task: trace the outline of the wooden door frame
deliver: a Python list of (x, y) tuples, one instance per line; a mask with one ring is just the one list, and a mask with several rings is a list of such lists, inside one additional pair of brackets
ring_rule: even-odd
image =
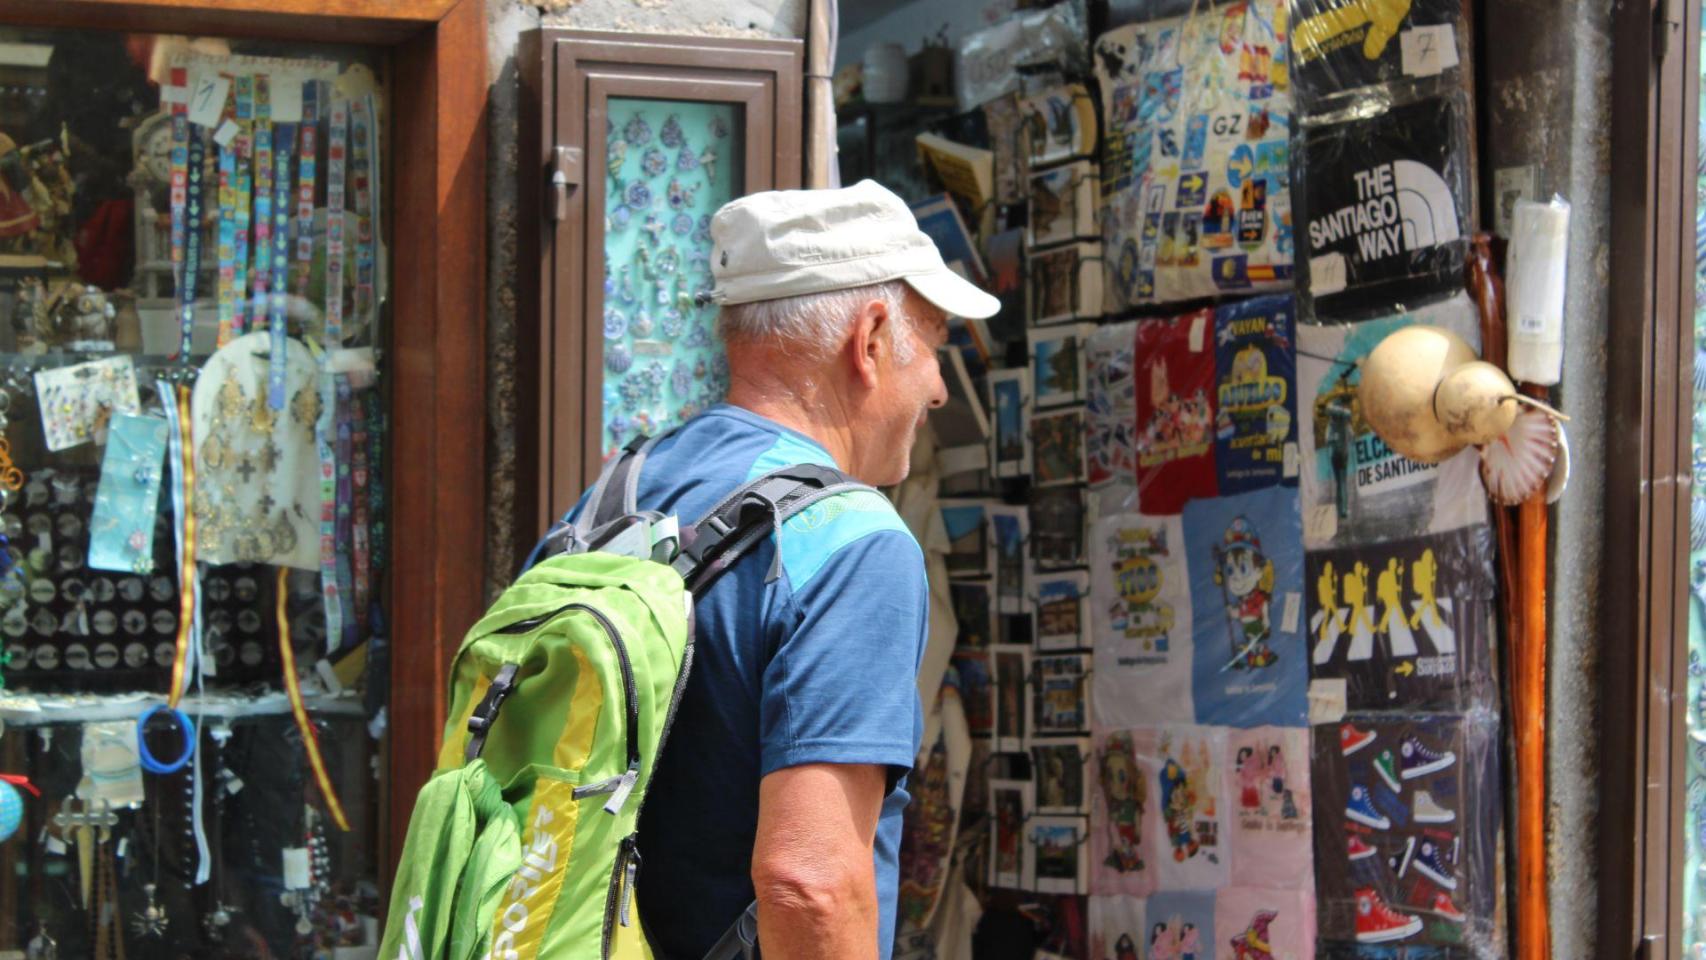
[(387, 887), (417, 791), (435, 766), (437, 742), (445, 721), (448, 667), (460, 637), (483, 610), (486, 413), (484, 384), (487, 104), (485, 5), (483, 0), (0, 0), (0, 24), (194, 34), (379, 45), (387, 47), (392, 62), (387, 92), (391, 121), (386, 165), (391, 266), (392, 335), (387, 366), (391, 411), (388, 441), (389, 567), (383, 588), (390, 616), (390, 681), (387, 774), (381, 781), (385, 836), (378, 839)]
[[(518, 57), (521, 74), (520, 253), (523, 277), (518, 315), (518, 341), (535, 349), (517, 371), (518, 410), (536, 412), (537, 424), (518, 435), (516, 521), (518, 530), (540, 532), (571, 504), (564, 499), (592, 484), (601, 463), (600, 427), (591, 426), (602, 398), (602, 366), (603, 345), (601, 325), (583, 320), (602, 315), (602, 287), (585, 279), (593, 273), (594, 251), (560, 251), (559, 245), (586, 234), (586, 211), (603, 210), (606, 157), (585, 145), (603, 140), (590, 126), (596, 104), (580, 86), (563, 89), (558, 77), (583, 71), (588, 83), (618, 84), (624, 96), (684, 99), (683, 88), (699, 82), (703, 100), (755, 104), (765, 84), (775, 119), (764, 153), (776, 188), (799, 187), (803, 163), (803, 44), (797, 40), (740, 40), (547, 28), (524, 33)], [(571, 195), (566, 218), (554, 222), (545, 212), (546, 188), (553, 165), (556, 144), (581, 144), (580, 182)], [(754, 132), (748, 130), (746, 173), (753, 176)], [(750, 88), (737, 96), (734, 86)]]
[(1599, 851), (1599, 956), (1680, 960), (1685, 762), (1684, 711), (1686, 707), (1692, 445), (1695, 177), (1697, 142), (1700, 0), (1657, 0), (1613, 6), (1612, 159), (1611, 212), (1604, 566), (1607, 577), (1631, 578), (1633, 590), (1608, 581), (1602, 593), (1601, 654), (1601, 797)]

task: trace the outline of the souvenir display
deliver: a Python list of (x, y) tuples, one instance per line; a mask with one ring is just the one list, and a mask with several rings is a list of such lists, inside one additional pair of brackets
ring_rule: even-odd
[(1085, 846), (1087, 826), (1086, 818), (1074, 816), (1046, 816), (1038, 814), (1025, 824), (1026, 838), (1033, 847), (1035, 890), (1040, 893), (1081, 894), (1088, 889), (1088, 854)]
[(945, 500), (940, 503), (941, 518), (948, 537), (947, 571), (954, 577), (981, 577), (990, 573), (990, 538), (987, 504), (981, 501)]
[(1090, 955), (1098, 960), (1130, 960), (1141, 956), (1139, 945), (1147, 943), (1144, 902), (1133, 896), (1092, 896), (1088, 898), (1087, 908)]
[(1137, 305), (1289, 288), (1293, 257), (1291, 185), (1288, 158), (1292, 119), (1286, 0), (1245, 0), (1165, 20), (1123, 26), (1097, 38), (1094, 58), (1102, 105), (1103, 238), (1106, 249), (1106, 312), (1116, 313)]
[(739, 192), (740, 173), (737, 158), (719, 159), (730, 144), (714, 132), (719, 121), (725, 131), (738, 121), (734, 105), (616, 98), (609, 103), (609, 154), (606, 160), (605, 253), (602, 305), (604, 452), (608, 456), (638, 434), (657, 435), (721, 400), (728, 387), (727, 361), (714, 332), (715, 307), (695, 299), (711, 287), (710, 215)]
[(950, 595), (953, 609), (958, 624), (957, 647), (962, 648), (986, 648), (994, 642), (994, 606), (989, 581), (950, 581)]
[[(1021, 98), (1018, 102), (1029, 164), (1036, 168), (1094, 154), (1096, 146), (1096, 120), (1093, 101), (1087, 89), (1081, 84), (1069, 84), (1044, 91), (1035, 95)], [(1035, 201), (1034, 184), (1031, 198)]]
[(1058, 574), (1036, 574), (1032, 580), (1035, 592), (1036, 618), (1036, 646), (1041, 650), (1065, 650), (1078, 649), (1087, 645), (1086, 601), (1089, 593), (1089, 575), (1082, 571)]
[(1039, 414), (1031, 419), (1033, 454), (1032, 482), (1039, 487), (1084, 483), (1087, 473), (1085, 454), (1086, 434), (1084, 408), (1075, 408)]
[(1290, 296), (1270, 296), (1220, 305), (1215, 312), (1216, 394), (1215, 457), (1219, 492), (1232, 495), (1280, 483), (1295, 483), (1298, 475), (1295, 323)]
[(110, 358), (36, 372), (34, 379), (43, 430), (48, 451), (57, 452), (85, 443), (105, 444), (108, 420), (115, 413), (140, 414), (139, 393), (134, 365), (129, 355)]
[(1012, 477), (1028, 475), (1031, 469), (1031, 438), (1028, 413), (1031, 402), (1031, 390), (1028, 369), (993, 371), (988, 380), (991, 397), (990, 407), (993, 414), (994, 473), (999, 477)]
[(1212, 893), (1185, 893), (1169, 892), (1152, 895), (1145, 903), (1145, 917), (1149, 925), (1145, 957), (1197, 957), (1201, 960), (1208, 960), (1218, 948), (1214, 940), (1216, 895)]
[(1502, 936), (1495, 933), (1500, 805), (1497, 722), (1484, 715), (1463, 717), (1348, 714), (1340, 723), (1314, 727), (1315, 866), (1319, 940), (1330, 949), (1357, 944), (1456, 947), (1468, 958), (1504, 956)]
[(1439, 465), (1417, 463), (1394, 452), (1372, 432), (1361, 415), (1357, 395), (1360, 373), (1359, 361), (1391, 332), (1409, 324), (1428, 324), (1452, 330), (1473, 346), (1479, 345), (1475, 309), (1461, 294), (1443, 303), (1358, 324), (1324, 327), (1300, 324), (1297, 375), (1301, 469), (1300, 481), (1305, 543), (1310, 549), (1385, 540), (1485, 523), (1487, 512), (1475, 451), (1465, 451)]
[(912, 797), (899, 851), (900, 873), (897, 913), (897, 928), (920, 929), (928, 926), (953, 878), (950, 872), (963, 804), (972, 743), (958, 695), (950, 689), (943, 694), (941, 709), (924, 731), (923, 748), (908, 780), (908, 791)]
[(988, 276), (976, 244), (961, 215), (958, 207), (949, 195), (943, 194), (911, 208), (920, 230), (935, 244), (945, 263), (952, 269), (979, 284), (987, 284)]
[(1193, 631), (1192, 679), (1195, 720), (1200, 723), (1245, 727), (1272, 724), (1301, 727), (1307, 723), (1307, 630), (1303, 621), (1304, 553), (1295, 493), (1281, 487), (1247, 494), (1187, 502), (1182, 519), (1190, 575)]
[(1481, 526), (1366, 546), (1309, 551), (1306, 560), (1308, 646), (1312, 647), (1310, 677), (1342, 684), (1346, 706), (1352, 710), (1461, 709), (1495, 704), (1493, 645), (1495, 626), (1493, 534), (1489, 527)]
[(1090, 792), (1094, 785), (1088, 780), (1092, 758), (1090, 740), (1085, 738), (1032, 737), (1028, 749), (1033, 763), (1034, 780), (1037, 786), (1036, 809), (1038, 813), (1083, 815), (1089, 812)]
[(996, 693), (995, 748), (1004, 752), (1023, 751), (1028, 728), (1028, 694), (1031, 672), (1029, 647), (1003, 644), (993, 648)]
[(1157, 881), (1160, 890), (1207, 890), (1225, 886), (1230, 880), (1229, 834), (1225, 827), (1227, 812), (1225, 785), (1227, 731), (1219, 727), (1171, 726), (1162, 728), (1157, 745), (1159, 756), (1151, 762), (1156, 775), (1163, 842), (1159, 846)]
[(1028, 519), (1026, 511), (1022, 507), (990, 506), (987, 511), (992, 553), (990, 564), (993, 569), (997, 605), (1001, 614), (1021, 614), (1029, 612), (1031, 604), (1027, 588), (1027, 562), (1025, 547), (1028, 537)]
[(1095, 242), (1076, 242), (1053, 248), (1031, 251), (1027, 257), (1030, 282), (1029, 310), (1030, 322), (1035, 326), (1046, 326), (1095, 317), (1100, 313), (1103, 296), (1102, 264), (1103, 245)]
[(1029, 504), (1031, 557), (1039, 570), (1054, 571), (1084, 566), (1086, 562), (1085, 539), (1086, 516), (1084, 491), (1076, 486), (1033, 490)]
[(1101, 730), (1094, 737), (1091, 791), (1090, 892), (1142, 897), (1157, 889), (1158, 843), (1162, 835), (1158, 786), (1159, 770), (1152, 765), (1159, 756), (1158, 738), (1153, 727), (1128, 730)]
[(1085, 26), (1081, 9), (1076, 4), (1063, 4), (1043, 9), (1019, 11), (1002, 21), (964, 36), (956, 47), (957, 62), (955, 74), (956, 100), (960, 109), (967, 110), (1020, 89), (1021, 78), (1017, 68), (1022, 64), (1045, 63), (1057, 65), (1065, 72), (1081, 76), (1086, 65)]
[(88, 565), (91, 569), (124, 573), (151, 574), (154, 570), (153, 551), (160, 490), (169, 427), (167, 421), (158, 417), (144, 417), (118, 412), (111, 416), (108, 441), (90, 522), (90, 546)]
[(1226, 797), (1233, 798), (1230, 819), (1233, 879), (1241, 886), (1296, 890), (1312, 890), (1312, 826), (1314, 814), (1310, 781), (1310, 730), (1302, 727), (1258, 727), (1229, 731)]
[(988, 858), (989, 868), (988, 885), (999, 888), (1030, 889), (1034, 883), (1034, 859), (1030, 844), (1026, 842), (1026, 827), (1034, 812), (1034, 786), (1031, 780), (991, 780), (989, 784), (990, 837)]
[(1315, 956), (1315, 921), (1314, 898), (1307, 890), (1297, 890), (1294, 882), (1275, 889), (1260, 889), (1248, 886), (1245, 877), (1238, 876), (1238, 885), (1222, 889), (1216, 894), (1214, 940), (1217, 954), (1239, 960), (1266, 960), (1270, 958)]
[(1002, 302), (1000, 312), (985, 323), (997, 339), (1004, 342), (1022, 338), (1029, 310), (1025, 244), (1025, 229), (1014, 228), (994, 234), (987, 243), (987, 262), (990, 275), (988, 291)]
[(1178, 518), (1120, 514), (1099, 519), (1091, 539), (1091, 602), (1095, 669), (1093, 674), (1095, 714), (1098, 724), (1123, 727), (1194, 721), (1192, 594), (1183, 528)]
[(1215, 458), (1215, 353), (1212, 342), (1213, 312), (1205, 309), (1181, 316), (1140, 321), (1137, 330), (1137, 481), (1141, 511), (1154, 515), (1178, 514), (1187, 497), (1211, 497), (1218, 491)]
[(1039, 654), (1032, 659), (1030, 685), (1031, 704), (1029, 733), (1034, 744), (1037, 737), (1084, 732), (1089, 729), (1090, 712), (1088, 680), (1090, 673), (1091, 656), (1084, 654)]
[(995, 693), (989, 653), (986, 649), (956, 649), (950, 660), (949, 682), (958, 690), (965, 714), (968, 731), (975, 736), (988, 736), (994, 731)]
[(1095, 166), (1087, 161), (1081, 161), (1032, 174), (1029, 199), (1028, 245), (1033, 248), (1045, 247), (1075, 239), (1095, 239), (1099, 237), (1096, 219), (1096, 206), (1099, 190)]
[(1350, 0), (1291, 0), (1293, 67), (1299, 105), (1309, 115), (1350, 108), (1363, 98), (1443, 76), (1455, 83), (1458, 68), (1469, 61), (1469, 41), (1462, 4), (1454, 0), (1414, 0), (1401, 4), (1368, 4)]
[(1134, 485), (1136, 476), (1136, 431), (1137, 427), (1135, 346), (1137, 322), (1131, 321), (1098, 327), (1085, 341), (1087, 372), (1086, 429), (1087, 480), (1094, 487), (1113, 485)]
[(1373, 116), (1341, 123), (1306, 126), (1301, 133), (1296, 181), (1300, 207), (1309, 211), (1300, 255), (1302, 307), (1306, 319), (1384, 312), (1461, 288), (1467, 246), (1470, 185), (1467, 109), (1460, 95), (1449, 95), (1391, 108)]
[(1083, 402), (1085, 389), (1085, 354), (1082, 348), (1084, 341), (1094, 330), (1093, 326), (1085, 324), (1057, 327), (1044, 330), (1033, 330), (1030, 335), (1031, 363), (1034, 406), (1041, 409)]

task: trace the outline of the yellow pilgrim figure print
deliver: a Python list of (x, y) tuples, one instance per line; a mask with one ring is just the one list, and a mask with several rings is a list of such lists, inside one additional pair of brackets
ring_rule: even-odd
[(1432, 548), (1427, 548), (1411, 568), (1411, 576), (1412, 588), (1418, 601), (1416, 608), (1409, 622), (1412, 629), (1420, 628), (1426, 613), (1432, 612), (1435, 622), (1443, 622), (1436, 600), (1437, 564)]
[(1343, 593), (1345, 604), (1352, 611), (1346, 630), (1354, 636), (1359, 633), (1359, 627), (1372, 633), (1373, 628), (1367, 609), (1369, 567), (1360, 561), (1353, 563), (1351, 571), (1345, 575)]
[(1388, 559), (1387, 564), (1378, 577), (1376, 590), (1377, 598), (1383, 608), (1380, 619), (1375, 629), (1377, 633), (1388, 634), (1395, 618), (1401, 626), (1406, 622), (1402, 607), (1403, 566), (1395, 557)]

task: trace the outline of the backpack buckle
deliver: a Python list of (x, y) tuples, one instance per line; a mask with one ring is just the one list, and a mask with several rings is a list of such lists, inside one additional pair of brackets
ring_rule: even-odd
[(465, 762), (470, 762), (479, 757), (483, 749), (486, 737), (495, 721), (503, 703), (514, 691), (516, 686), (515, 678), (520, 665), (513, 663), (504, 663), (493, 679), (485, 695), (471, 714), (466, 726), (471, 736), (465, 751)]

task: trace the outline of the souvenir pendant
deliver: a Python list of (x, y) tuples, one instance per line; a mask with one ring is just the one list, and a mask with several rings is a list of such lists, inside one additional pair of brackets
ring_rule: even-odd
[(291, 402), (291, 417), (297, 424), (310, 427), (319, 421), (322, 403), (318, 390), (305, 385), (297, 391)]
[(634, 337), (642, 339), (648, 338), (652, 335), (654, 328), (654, 320), (648, 311), (641, 309), (632, 318), (630, 328)]
[(613, 307), (607, 307), (604, 314), (603, 331), (606, 338), (612, 340), (619, 339), (625, 335), (628, 325), (626, 317), (618, 310)]
[(627, 185), (623, 193), (625, 205), (636, 212), (646, 210), (651, 206), (652, 196), (649, 186), (642, 181), (637, 180)]
[(656, 267), (658, 272), (667, 275), (673, 275), (678, 271), (680, 262), (680, 255), (674, 246), (666, 246), (658, 256)]
[(133, 932), (139, 937), (160, 938), (164, 936), (169, 925), (169, 919), (163, 907), (157, 902), (157, 884), (147, 883), (144, 887), (146, 902), (142, 910), (133, 915), (131, 924)]
[(223, 943), (238, 908), (226, 904), (222, 901), (218, 901), (211, 912), (203, 918), (203, 928), (208, 940), (215, 943)]
[(607, 345), (605, 355), (605, 366), (608, 371), (614, 374), (624, 374), (631, 368), (633, 361), (632, 355), (626, 343), (618, 342)]
[[(680, 336), (684, 327), (684, 319), (682, 314), (672, 307), (667, 307), (662, 313), (662, 320), (660, 326), (663, 338), (667, 340), (674, 340)], [(664, 292), (660, 287), (660, 300), (667, 300)]]
[(619, 300), (625, 304), (632, 304), (635, 300), (635, 294), (630, 279), (628, 266), (624, 265), (620, 269), (620, 277)]
[(655, 245), (661, 242), (662, 235), (668, 228), (662, 217), (656, 213), (648, 213), (644, 222), (644, 228), (650, 236), (651, 242)]
[(683, 212), (676, 215), (671, 221), (671, 230), (677, 237), (687, 237), (694, 232), (694, 220), (690, 214)]
[(663, 146), (672, 149), (680, 148), (684, 140), (684, 134), (677, 115), (671, 114), (666, 119), (659, 133), (659, 139)]
[(627, 206), (619, 206), (606, 217), (606, 231), (613, 234), (623, 232), (631, 221), (633, 215)]
[(636, 113), (627, 122), (623, 131), (623, 138), (630, 146), (643, 146), (652, 138), (652, 130), (641, 114)]
[(611, 137), (607, 143), (607, 171), (613, 186), (620, 187), (621, 181), (621, 171), (625, 162), (628, 146), (627, 140)]
[(668, 169), (668, 159), (663, 150), (656, 146), (646, 148), (641, 161), (642, 171), (649, 177), (658, 177)]
[(721, 115), (713, 115), (708, 125), (709, 131), (715, 139), (722, 139), (728, 136), (729, 130), (727, 123)]

